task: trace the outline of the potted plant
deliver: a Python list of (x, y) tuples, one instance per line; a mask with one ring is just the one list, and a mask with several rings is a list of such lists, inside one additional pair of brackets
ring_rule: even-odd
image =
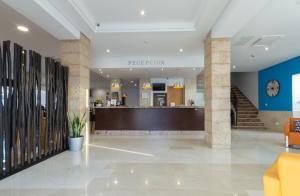
[(96, 100), (95, 102), (95, 106), (98, 107), (102, 107), (103, 105), (103, 101), (99, 99), (100, 100)]
[(83, 141), (84, 137), (81, 134), (82, 129), (84, 128), (86, 123), (85, 116), (86, 113), (84, 113), (82, 117), (82, 118), (74, 114), (72, 120), (69, 116), (69, 122), (72, 135), (68, 138), (69, 150), (74, 151), (79, 151), (82, 149)]

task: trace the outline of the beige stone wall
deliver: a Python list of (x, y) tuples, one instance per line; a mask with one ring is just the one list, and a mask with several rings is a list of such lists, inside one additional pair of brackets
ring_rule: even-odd
[(283, 131), (284, 124), (289, 120), (287, 119), (293, 116), (293, 113), (288, 111), (260, 111), (259, 114), (259, 116), (261, 120), (265, 125), (268, 131), (284, 132)]
[(205, 88), (205, 129), (207, 132), (207, 141), (212, 148), (231, 148), (231, 135), (230, 112), (230, 64), (231, 46), (230, 39), (224, 38), (211, 38), (210, 34), (205, 41), (205, 68), (204, 72)]
[(185, 86), (185, 105), (186, 105), (190, 104), (188, 103), (191, 98), (194, 102), (196, 102), (197, 86), (197, 81), (196, 77), (193, 79), (189, 78), (185, 78), (184, 82)]
[(65, 40), (61, 41), (60, 50), (60, 56), (62, 64), (69, 67), (69, 82), (68, 109), (69, 113), (74, 113), (78, 115), (83, 115), (86, 111), (86, 117), (89, 118), (89, 108), (88, 104), (90, 80), (90, 69), (89, 71), (90, 63), (90, 40), (84, 35), (82, 33), (79, 40)]

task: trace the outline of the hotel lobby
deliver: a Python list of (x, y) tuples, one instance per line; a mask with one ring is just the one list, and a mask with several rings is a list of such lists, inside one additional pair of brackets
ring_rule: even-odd
[(300, 24), (300, 0), (294, 0), (151, 0), (0, 0), (0, 7), (0, 114), (0, 192), (0, 196), (113, 196), (138, 196), (143, 195), (172, 196), (182, 195), (195, 196), (299, 196), (300, 164), (300, 51), (300, 29), (296, 24)]

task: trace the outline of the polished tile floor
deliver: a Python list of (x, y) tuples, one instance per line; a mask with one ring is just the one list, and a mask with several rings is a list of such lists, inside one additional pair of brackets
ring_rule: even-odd
[(204, 140), (205, 132), (195, 135), (156, 135), (134, 136), (111, 136), (95, 135), (90, 137), (90, 144), (80, 153), (65, 152), (59, 155), (12, 176), (0, 181), (0, 196), (39, 196), (43, 195), (52, 196), (180, 196), (263, 196), (262, 174), (265, 170), (276, 158), (280, 152), (285, 151), (283, 144), (283, 135), (278, 133), (251, 131), (233, 131), (232, 150), (213, 150), (207, 147)]

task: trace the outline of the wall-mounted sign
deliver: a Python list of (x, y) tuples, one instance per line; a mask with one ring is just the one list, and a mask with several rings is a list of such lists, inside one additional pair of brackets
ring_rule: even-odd
[(141, 59), (142, 60), (130, 60), (128, 61), (128, 65), (156, 65), (163, 66), (165, 65), (165, 61), (163, 60), (148, 60), (150, 59), (145, 60)]

